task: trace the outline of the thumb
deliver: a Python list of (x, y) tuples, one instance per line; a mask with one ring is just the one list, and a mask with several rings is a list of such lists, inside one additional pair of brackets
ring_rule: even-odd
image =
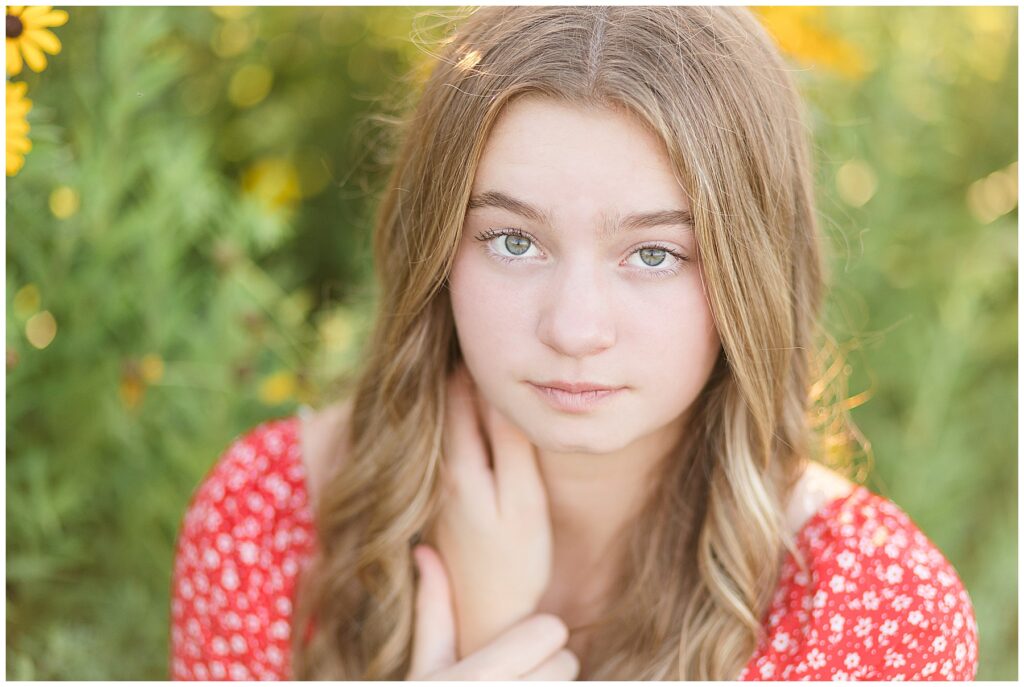
[(412, 550), (419, 572), (419, 578), (416, 596), (413, 646), (409, 679), (417, 680), (426, 678), (432, 674), (456, 663), (456, 631), (448, 576), (439, 554), (431, 546), (419, 545)]

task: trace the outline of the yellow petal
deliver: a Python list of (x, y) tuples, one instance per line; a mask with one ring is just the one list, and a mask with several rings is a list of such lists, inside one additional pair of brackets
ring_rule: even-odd
[(29, 141), (29, 135), (27, 131), (19, 131), (15, 132), (7, 131), (7, 147), (8, 151), (22, 151), (23, 147)]
[(15, 41), (7, 38), (7, 55), (6, 70), (8, 75), (18, 75), (22, 70), (23, 65), (21, 56)]
[(30, 125), (23, 119), (16, 119), (12, 121), (10, 119), (7, 123), (6, 131), (8, 139), (18, 136), (26, 136), (30, 130)]
[(68, 20), (69, 16), (67, 12), (62, 10), (55, 10), (34, 19), (30, 22), (33, 28), (44, 27), (54, 27), (64, 25)]
[(19, 155), (8, 153), (6, 163), (6, 172), (7, 176), (15, 176), (24, 164), (24, 158)]
[(46, 52), (52, 55), (58, 54), (62, 47), (61, 43), (57, 37), (49, 30), (41, 29), (34, 29), (26, 32), (25, 38), (35, 43)]
[(8, 121), (18, 118), (23, 118), (31, 108), (32, 104), (28, 99), (20, 98), (13, 101), (9, 101), (7, 105), (7, 117)]
[(24, 11), (25, 7), (23, 6), (9, 6), (7, 9), (7, 14), (18, 16)]
[(31, 140), (26, 137), (21, 137), (12, 139), (7, 142), (7, 150), (18, 153), (26, 153), (30, 151), (32, 147)]
[(33, 18), (44, 16), (51, 10), (51, 6), (27, 6), (21, 14), (22, 20), (30, 20)]
[(28, 112), (31, 108), (31, 103), (26, 100), (21, 100), (16, 106), (8, 105), (7, 118), (8, 125), (9, 127), (13, 121), (25, 121)]
[(12, 103), (7, 106), (7, 120), (10, 122), (15, 119), (24, 119), (31, 107), (31, 102), (23, 99), (15, 103)]
[(20, 97), (25, 95), (27, 91), (27, 83), (23, 82), (7, 82), (7, 92), (12, 94), (16, 97)]
[(25, 61), (32, 70), (36, 72), (40, 72), (44, 70), (47, 64), (45, 54), (33, 43), (26, 41), (22, 43), (22, 50)]

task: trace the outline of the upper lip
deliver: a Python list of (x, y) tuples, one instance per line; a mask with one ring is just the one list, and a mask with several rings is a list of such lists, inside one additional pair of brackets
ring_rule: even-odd
[(586, 382), (569, 382), (558, 380), (533, 383), (536, 385), (563, 390), (572, 393), (579, 393), (587, 391), (602, 390), (615, 390), (623, 387), (610, 386), (608, 385)]

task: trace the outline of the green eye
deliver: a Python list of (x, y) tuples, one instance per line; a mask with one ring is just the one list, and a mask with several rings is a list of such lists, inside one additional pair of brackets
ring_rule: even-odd
[(639, 251), (640, 256), (644, 263), (650, 266), (655, 267), (661, 264), (665, 259), (667, 251), (663, 249), (655, 248), (644, 248)]
[(514, 255), (523, 255), (529, 248), (531, 243), (529, 239), (513, 235), (506, 235), (505, 240), (505, 247)]

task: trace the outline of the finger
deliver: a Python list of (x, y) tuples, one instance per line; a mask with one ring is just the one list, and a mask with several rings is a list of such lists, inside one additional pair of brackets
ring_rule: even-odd
[(557, 652), (538, 667), (524, 675), (519, 679), (533, 681), (572, 681), (578, 677), (580, 666), (579, 660), (573, 652), (567, 649), (562, 649)]
[(461, 362), (454, 372), (449, 376), (446, 395), (446, 405), (443, 450), (448, 471), (456, 485), (463, 488), (468, 494), (491, 498), (493, 492), (493, 477), (488, 465), (487, 448), (476, 412), (471, 377)]
[(459, 673), (470, 679), (494, 679), (511, 680), (530, 672), (538, 667), (565, 645), (569, 633), (565, 624), (559, 617), (549, 614), (538, 614), (519, 622), (488, 645), (462, 660), (459, 665)]
[(419, 573), (416, 597), (413, 645), (409, 679), (422, 679), (433, 673), (453, 665), (456, 661), (456, 631), (448, 577), (442, 561), (434, 549), (425, 545), (419, 545), (412, 551)]
[(546, 493), (536, 454), (536, 450), (529, 438), (494, 406), (481, 399), (480, 403), (485, 420), (485, 426), (490, 442), (494, 465), (494, 480), (499, 509), (504, 512), (510, 509), (533, 510), (546, 505)]

